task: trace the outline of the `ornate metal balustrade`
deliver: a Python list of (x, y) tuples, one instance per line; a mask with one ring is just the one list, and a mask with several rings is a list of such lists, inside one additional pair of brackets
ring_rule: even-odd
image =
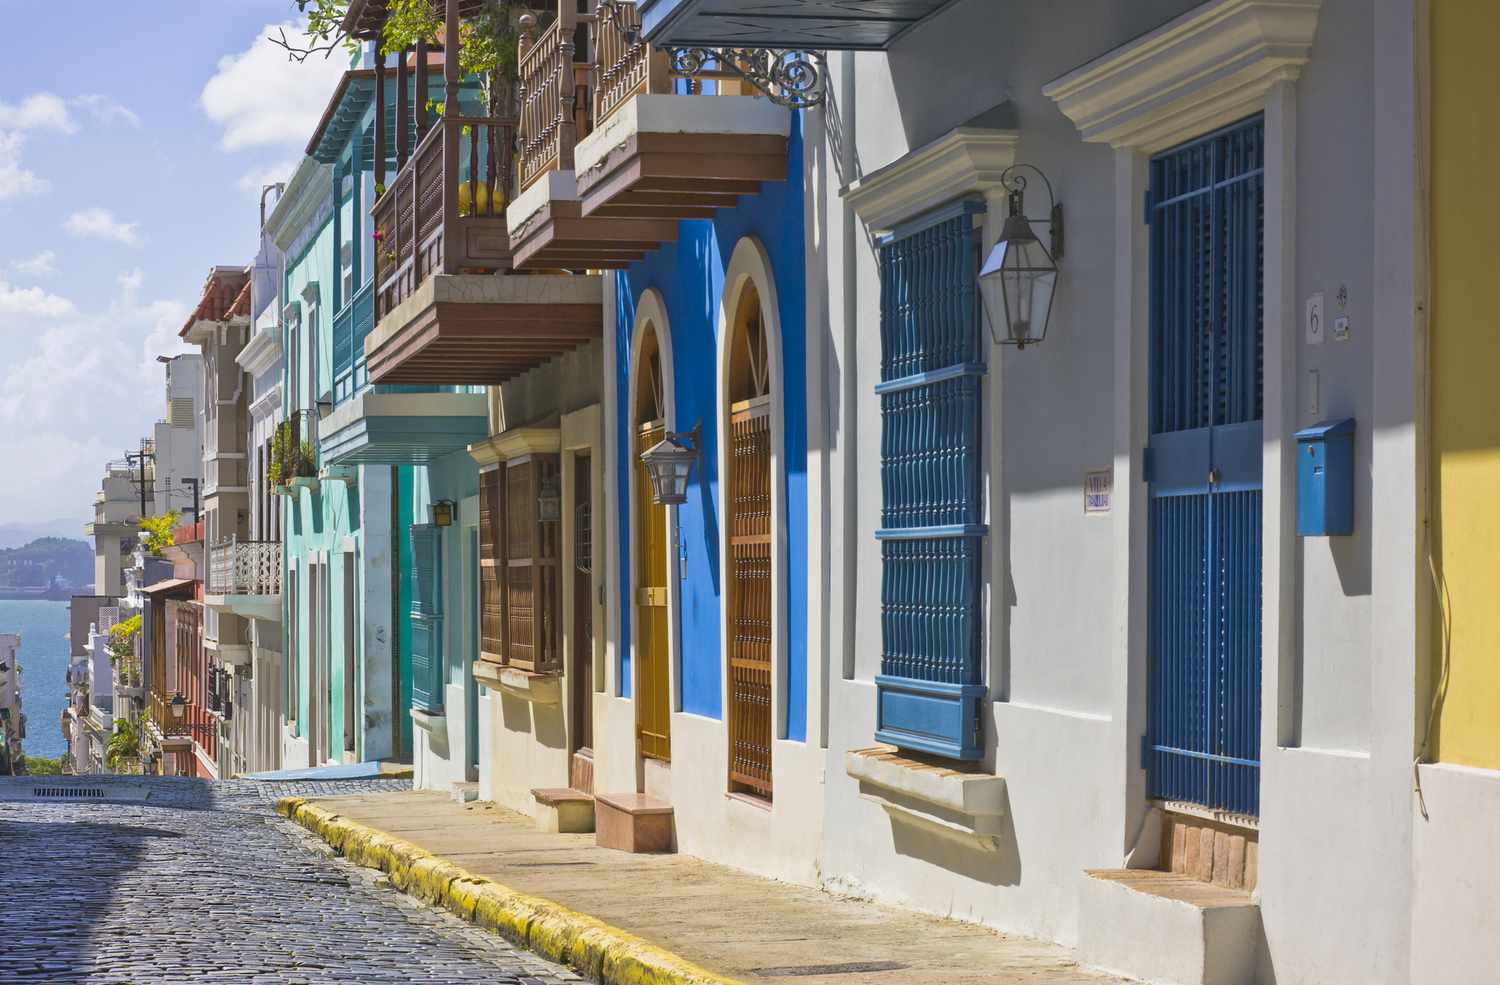
[(241, 541), (232, 538), (213, 547), (210, 554), (210, 571), (208, 595), (279, 595), (281, 591), (282, 545), (280, 541)]

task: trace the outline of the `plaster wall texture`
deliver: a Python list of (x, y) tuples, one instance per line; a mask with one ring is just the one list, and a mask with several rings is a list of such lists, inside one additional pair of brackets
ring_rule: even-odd
[[(809, 331), (828, 384), (811, 386), (811, 448), (826, 447), (817, 476), (825, 495), (814, 510), (832, 574), (814, 585), (830, 679), (823, 880), (837, 888), (1072, 943), (1079, 938), (1076, 874), (1084, 868), (1122, 866), (1141, 828), (1145, 775), (1138, 767), (1144, 654), (1116, 618), (1139, 603), (1126, 598), (1129, 542), (1110, 518), (1083, 515), (1083, 473), (1115, 464), (1118, 511), (1132, 494), (1115, 436), (1144, 379), (1118, 371), (1117, 325), (1136, 316), (1119, 310), (1119, 229), (1131, 243), (1145, 159), (1083, 141), (1041, 86), (1195, 6), (1191, 3), (1081, 4), (1061, 32), (1050, 4), (1014, 3), (1002, 24), (982, 2), (955, 5), (904, 38), (890, 53), (830, 56), (835, 105), (827, 144), (809, 147), (817, 231), (809, 248), (810, 281), (821, 285)], [(1407, 867), (1370, 864), (1376, 859), (1408, 857), (1414, 625), (1412, 461), (1411, 214), (1387, 206), (1412, 188), (1411, 3), (1323, 0), (1310, 62), (1297, 83), (1278, 86), (1267, 100), (1268, 150), (1282, 197), (1267, 203), (1289, 275), (1274, 323), (1285, 333), (1267, 344), (1267, 433), (1267, 459), (1282, 462), (1290, 431), (1318, 419), (1356, 417), (1356, 532), (1352, 537), (1296, 540), (1268, 527), (1288, 565), (1265, 575), (1290, 625), (1284, 636), (1268, 620), (1265, 659), (1260, 892), (1268, 943), (1260, 976), (1276, 983), (1402, 981), (1407, 971)], [(879, 483), (878, 345), (871, 345), (880, 294), (875, 252), (864, 226), (843, 210), (839, 189), (983, 113), (988, 126), (1019, 131), (1016, 159), (1042, 168), (1066, 204), (1067, 254), (1047, 342), (1022, 352), (991, 347), (986, 404), (990, 569), (987, 575), (991, 745), (983, 764), (1008, 780), (1010, 829), (994, 859), (977, 858), (895, 826), (843, 772), (843, 751), (871, 744), (880, 642)], [(1351, 339), (1313, 347), (1302, 344), (1302, 300), (1321, 291), (1332, 314), (1344, 287)], [(1267, 473), (1267, 501), (1289, 517), (1296, 503)], [(1319, 407), (1312, 409), (1308, 373), (1319, 372)]]

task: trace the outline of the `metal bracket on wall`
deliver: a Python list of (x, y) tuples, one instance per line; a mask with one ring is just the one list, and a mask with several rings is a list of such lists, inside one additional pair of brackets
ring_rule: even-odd
[(667, 49), (673, 73), (691, 79), (704, 75), (719, 78), (737, 78), (750, 84), (775, 103), (793, 109), (804, 109), (822, 105), (826, 97), (826, 59), (822, 52), (791, 49), (678, 47)]

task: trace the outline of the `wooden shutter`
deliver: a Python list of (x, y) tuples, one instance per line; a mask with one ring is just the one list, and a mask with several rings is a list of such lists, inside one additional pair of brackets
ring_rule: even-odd
[(769, 798), (772, 791), (772, 654), (771, 613), (772, 599), (770, 425), (770, 399), (766, 395), (732, 405), (730, 475), (730, 557), (732, 585), (729, 593), (731, 784)]
[(480, 474), (480, 551), (481, 659), (505, 662), (505, 603), (502, 579), (506, 557), (504, 542), (505, 467), (503, 465)]
[(559, 566), (560, 515), (543, 516), (538, 506), (541, 490), (555, 486), (561, 468), (558, 455), (530, 455), (507, 463), (505, 486), (505, 624), (506, 662), (521, 669), (539, 673), (561, 673)]
[(440, 711), (443, 706), (443, 668), (441, 593), (441, 535), (439, 529), (429, 524), (413, 524), (409, 531), (411, 566), (410, 612), (412, 628), (411, 660), (412, 664), (412, 700), (414, 705), (429, 711)]

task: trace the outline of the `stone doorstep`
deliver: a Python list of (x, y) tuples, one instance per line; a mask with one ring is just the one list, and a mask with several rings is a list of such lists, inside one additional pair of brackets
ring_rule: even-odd
[(594, 799), (592, 795), (570, 788), (536, 788), (531, 791), (535, 801), (534, 814), (537, 830), (556, 833), (590, 833), (595, 831), (596, 823)]
[(1237, 985), (1254, 980), (1263, 934), (1259, 908), (1248, 891), (1204, 883), (1186, 874), (1143, 869), (1085, 870), (1079, 889), (1079, 933), (1078, 956), (1081, 963), (1143, 979), (1178, 985)]
[(1258, 830), (1238, 824), (1179, 812), (1168, 807), (1164, 817), (1161, 869), (1228, 889), (1254, 891), (1258, 882)]
[(674, 809), (670, 803), (640, 793), (595, 794), (596, 844), (602, 847), (633, 853), (658, 853), (675, 851), (673, 832)]
[(467, 781), (457, 781), (450, 783), (450, 792), (454, 801), (461, 804), (477, 801), (479, 796), (479, 786), (477, 782)]

